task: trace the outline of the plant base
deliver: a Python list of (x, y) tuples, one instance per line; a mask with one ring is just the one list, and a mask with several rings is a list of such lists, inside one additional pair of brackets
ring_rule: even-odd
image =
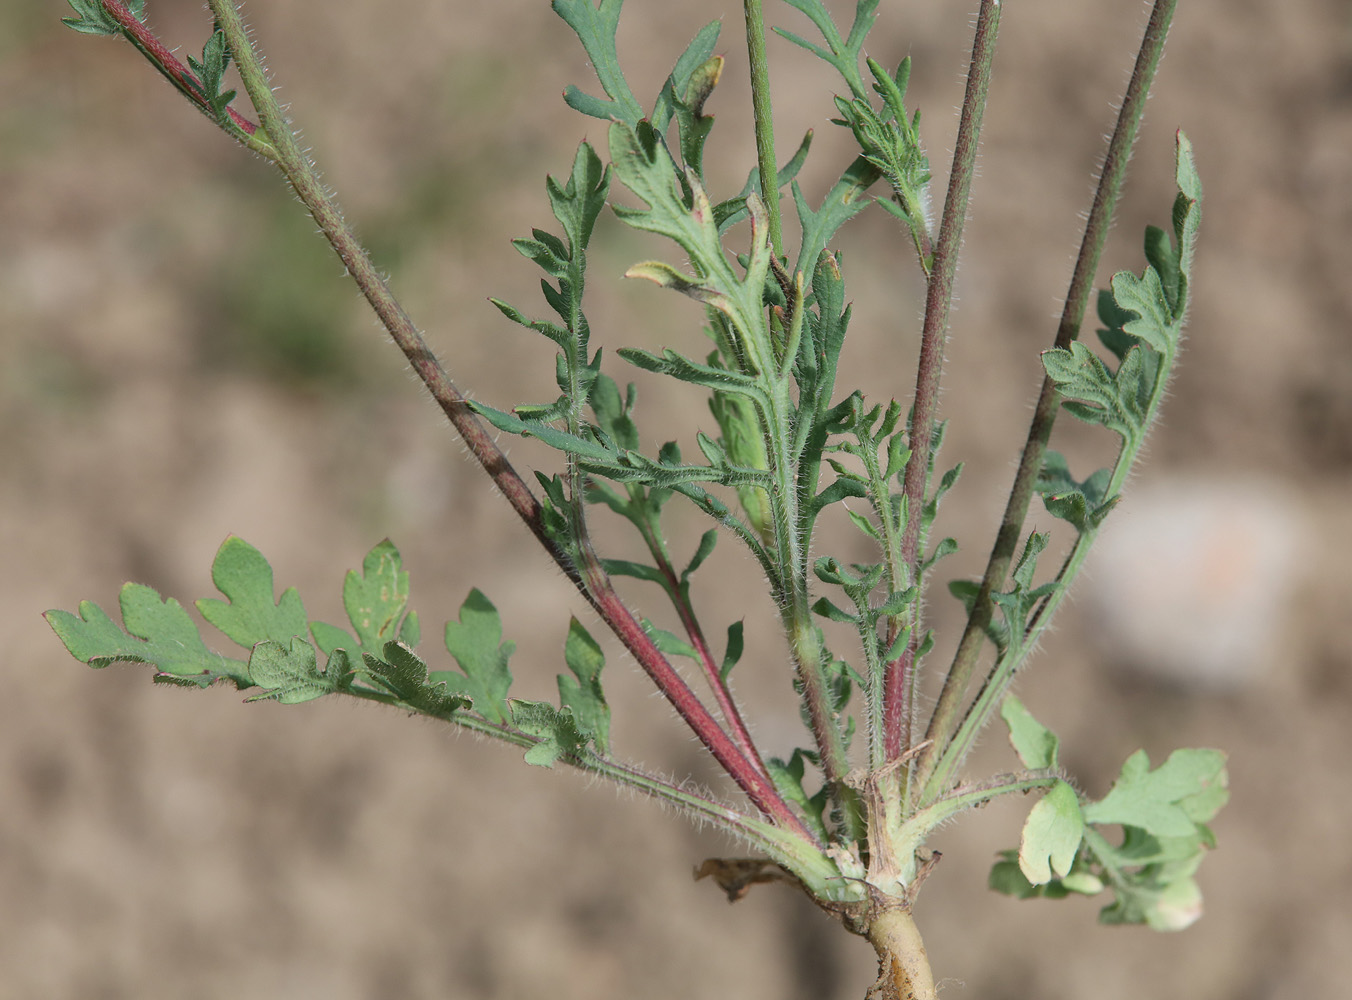
[(881, 912), (870, 924), (867, 935), (879, 957), (879, 977), (866, 994), (866, 1000), (935, 1000), (936, 995), (933, 977), (922, 939), (909, 909), (899, 907)]

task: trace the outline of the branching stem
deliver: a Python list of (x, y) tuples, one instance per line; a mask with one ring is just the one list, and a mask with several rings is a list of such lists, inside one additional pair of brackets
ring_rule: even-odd
[[(1045, 377), (998, 533), (972, 610), (928, 727), (927, 737), (933, 741), (918, 763), (918, 778), (922, 786), (951, 741), (960, 719), (962, 705), (993, 614), (992, 592), (1004, 585), (1018, 544), (1059, 407), (1055, 384)], [(1155, 1), (1109, 145), (1058, 327), (1054, 347), (1065, 348), (1078, 337), (1144, 109), (1178, 0)]]
[(388, 332), (477, 459), (531, 531), (606, 622), (717, 761), (762, 812), (783, 829), (811, 844), (814, 838), (764, 774), (736, 746), (655, 645), (631, 611), (623, 604), (599, 566), (577, 567), (545, 530), (539, 501), (493, 441), (393, 293), (341, 215), (307, 156), (302, 152), (272, 90), (233, 0), (208, 0), (236, 60), (242, 80), (260, 118), (260, 127), (276, 147), (276, 162), (329, 241)]
[[(210, 117), (214, 116), (200, 80), (119, 0), (101, 0), (105, 11), (121, 26), (129, 41), (181, 92)], [(238, 113), (234, 108), (227, 108), (226, 112), (231, 122), (244, 136), (234, 136), (254, 150), (271, 159), (274, 155), (270, 147), (254, 136), (259, 126)]]
[(688, 587), (680, 578), (672, 564), (664, 543), (650, 525), (639, 522), (638, 527), (657, 568), (665, 580), (664, 587), (676, 611), (692, 647), (696, 650), (702, 668), (732, 738), (744, 755), (760, 770), (767, 773), (763, 761), (728, 685), (715, 661), (690, 599)]

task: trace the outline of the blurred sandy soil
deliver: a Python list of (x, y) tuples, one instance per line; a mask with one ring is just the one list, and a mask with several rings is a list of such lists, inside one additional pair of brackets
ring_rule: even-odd
[[(735, 906), (689, 876), (693, 862), (737, 849), (644, 803), (519, 763), (517, 753), (363, 705), (245, 706), (228, 690), (193, 695), (152, 686), (143, 669), (85, 670), (65, 655), (38, 615), (88, 598), (112, 609), (121, 581), (138, 579), (185, 601), (209, 594), (213, 551), (232, 532), (259, 546), (316, 619), (340, 620), (340, 577), (385, 535), (403, 548), (429, 636), (477, 584), (501, 606), (523, 694), (548, 696), (569, 612), (587, 614), (455, 444), (277, 180), (187, 109), (125, 46), (65, 31), (60, 2), (0, 7), (0, 643), (6, 662), (0, 712), (0, 998), (860, 998), (872, 977), (871, 952), (784, 888), (766, 887)], [(1202, 869), (1208, 916), (1179, 936), (1096, 926), (1096, 902), (1016, 903), (983, 889), (992, 853), (1015, 842), (1025, 802), (993, 807), (937, 838), (945, 857), (917, 909), (946, 998), (1246, 1000), (1346, 996), (1352, 935), (1351, 642), (1346, 626), (1352, 522), (1352, 243), (1352, 7), (1343, 0), (1183, 0), (1105, 269), (1138, 268), (1141, 226), (1167, 219), (1174, 127), (1190, 131), (1208, 189), (1188, 352), (1140, 484), (1201, 481), (1279, 498), (1259, 529), (1306, 538), (1299, 574), (1260, 603), (1276, 640), (1247, 680), (1219, 688), (1144, 679), (1099, 642), (1089, 600), (1072, 604), (1019, 693), (1062, 736), (1067, 765), (1100, 795), (1127, 754), (1143, 745), (1158, 762), (1177, 744), (1227, 748), (1235, 798), (1215, 826), (1221, 848)], [(549, 344), (507, 324), (485, 300), (490, 293), (541, 313), (534, 270), (507, 243), (549, 219), (542, 174), (566, 170), (579, 136), (604, 137), (557, 99), (565, 83), (594, 84), (578, 49), (543, 4), (388, 1), (378, 4), (254, 4), (249, 12), (283, 93), (347, 209), (464, 387), (500, 405), (552, 397)], [(1140, 3), (1036, 1), (1008, 9), (949, 357), (947, 458), (969, 464), (942, 517), (964, 543), (949, 575), (976, 573), (1002, 500), (1066, 282), (1096, 158), (1146, 13)], [(894, 226), (878, 214), (842, 238), (857, 315), (843, 384), (906, 398), (920, 302)], [(649, 95), (700, 22), (725, 17), (727, 64), (711, 158), (730, 164), (718, 181), (733, 191), (749, 166), (738, 4), (632, 2), (621, 39), (637, 92)], [(785, 665), (751, 564), (725, 543), (697, 596), (714, 632), (744, 613), (757, 654), (734, 675), (770, 753), (790, 751), (797, 726)], [(870, 50), (890, 65), (909, 51), (935, 169), (942, 175), (961, 91), (968, 4), (888, 4)], [(666, 252), (607, 220), (597, 234), (591, 314), (599, 343), (698, 348), (697, 310), (654, 289), (611, 282), (633, 260)], [(846, 160), (829, 118), (832, 81), (801, 52), (772, 39), (782, 150), (813, 126), (820, 142), (803, 183), (816, 199)], [(657, 768), (711, 779), (694, 744), (613, 650), (609, 684), (619, 748)], [(688, 443), (709, 418), (679, 390), (641, 380), (640, 421), (654, 447), (668, 419)], [(153, 26), (192, 52), (208, 27), (198, 3), (151, 2)], [(1069, 428), (1059, 441), (1084, 467), (1107, 454), (1105, 439)], [(975, 767), (1010, 767), (1003, 739), (992, 735)], [(952, 637), (953, 601), (935, 598), (934, 621)], [(690, 546), (701, 523), (680, 514), (671, 532)], [(529, 468), (552, 458), (516, 444), (512, 458)], [(1253, 540), (1242, 532), (1227, 543), (1239, 566)]]

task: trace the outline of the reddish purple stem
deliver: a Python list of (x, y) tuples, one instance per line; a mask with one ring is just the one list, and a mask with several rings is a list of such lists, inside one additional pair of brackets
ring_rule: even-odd
[[(483, 426), (352, 233), (309, 169), (296, 169), (279, 161), (279, 165), (395, 342), (476, 458), (527, 526), (634, 657), (702, 743), (763, 815), (812, 844), (817, 842), (770, 781), (752, 747), (748, 756), (726, 733), (668, 661), (615, 592), (608, 577), (595, 565), (584, 576), (545, 530), (538, 500)], [(158, 68), (204, 109), (210, 109), (201, 83), (120, 0), (101, 0), (106, 10)], [(228, 108), (231, 121), (251, 136), (259, 127)], [(743, 728), (738, 735), (751, 744)]]
[[(211, 110), (201, 82), (120, 0), (101, 0), (104, 9), (133, 39), (162, 73), (174, 80), (202, 110)], [(234, 124), (247, 134), (252, 135), (257, 131), (258, 126), (231, 108), (227, 108), (226, 112)]]
[(762, 774), (767, 773), (762, 759), (718, 666), (714, 661), (705, 636), (692, 607), (681, 589), (681, 583), (669, 561), (661, 551), (650, 543), (650, 549), (657, 559), (659, 568), (666, 578), (671, 599), (689, 639), (699, 656), (700, 662), (724, 718), (731, 730), (731, 736), (741, 751)]
[[(903, 486), (910, 514), (902, 537), (901, 558), (912, 570), (912, 582), (918, 584), (919, 537), (930, 465), (933, 435), (955, 273), (973, 174), (1000, 12), (998, 0), (983, 0), (977, 22), (967, 84), (953, 155), (953, 164), (928, 286), (910, 434), (911, 455), (905, 469)], [(884, 755), (893, 761), (908, 749), (911, 733), (914, 650), (921, 631), (917, 623), (904, 654), (886, 666), (884, 688)]]

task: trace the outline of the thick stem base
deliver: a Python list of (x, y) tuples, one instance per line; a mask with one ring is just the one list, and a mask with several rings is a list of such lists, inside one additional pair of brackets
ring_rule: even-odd
[(877, 952), (879, 959), (879, 976), (866, 995), (865, 1000), (935, 1000), (936, 995), (933, 977), (921, 936), (909, 910), (899, 907), (881, 912), (869, 925), (867, 936)]

